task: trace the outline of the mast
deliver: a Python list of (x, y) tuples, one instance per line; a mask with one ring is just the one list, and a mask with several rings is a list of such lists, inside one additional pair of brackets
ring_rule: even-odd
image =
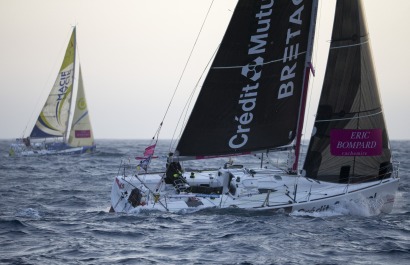
[(73, 27), (74, 43), (74, 55), (73, 66), (72, 85), (73, 89), (72, 90), (72, 95), (70, 98), (68, 113), (68, 117), (66, 123), (66, 130), (63, 136), (63, 140), (66, 144), (67, 142), (67, 135), (69, 135), (70, 129), (68, 125), (69, 125), (71, 114), (71, 110), (72, 102), (74, 91), (75, 70), (76, 60), (76, 26)]
[(302, 92), (298, 121), (297, 126), (297, 130), (296, 128), (297, 133), (295, 145), (295, 159), (290, 173), (297, 174), (298, 168), (298, 163), (300, 155), (300, 151), (302, 134), (304, 121), (305, 112), (307, 96), (309, 81), (310, 73), (312, 65), (311, 66), (314, 39), (316, 24), (318, 5), (318, 0), (312, 0), (312, 11), (310, 27), (309, 32), (309, 37), (306, 56), (305, 67), (305, 73)]

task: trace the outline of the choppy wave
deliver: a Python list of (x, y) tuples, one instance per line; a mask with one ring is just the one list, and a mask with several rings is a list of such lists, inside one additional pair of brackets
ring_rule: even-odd
[[(115, 214), (107, 212), (110, 206), (110, 192), (113, 178), (118, 172), (121, 161), (126, 160), (136, 163), (134, 156), (142, 154), (149, 141), (127, 140), (101, 140), (97, 142), (98, 153), (79, 156), (12, 158), (0, 155), (0, 264), (242, 264), (407, 264), (410, 259), (410, 162), (410, 142), (392, 142), (395, 159), (400, 161), (400, 173), (402, 177), (393, 212), (387, 215), (381, 214), (370, 218), (373, 205), (354, 206), (347, 203), (342, 203), (325, 212), (311, 213), (293, 213), (231, 209), (205, 209), (191, 212), (167, 213), (152, 211), (138, 211), (128, 214)], [(194, 168), (206, 168), (219, 166), (225, 163), (224, 158), (210, 161), (193, 162), (186, 166)], [(167, 155), (169, 142), (157, 147), (159, 156)], [(153, 162), (153, 170), (161, 170), (164, 166), (163, 160), (159, 159)], [(252, 163), (251, 158), (234, 158), (242, 164)], [(0, 150), (6, 150), (10, 141), (0, 141)], [(264, 162), (280, 163), (279, 159)], [(254, 156), (256, 163), (261, 162)]]

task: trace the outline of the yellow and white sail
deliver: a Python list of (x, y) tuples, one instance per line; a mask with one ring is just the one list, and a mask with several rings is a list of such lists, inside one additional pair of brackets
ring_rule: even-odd
[(94, 145), (94, 140), (93, 133), (88, 111), (83, 82), (81, 70), (80, 66), (79, 72), (79, 76), (77, 96), (74, 114), (69, 137), (68, 144), (73, 147), (84, 146), (90, 146)]
[(68, 125), (70, 107), (73, 89), (75, 61), (76, 45), (76, 32), (74, 27), (70, 40), (68, 44), (63, 62), (55, 82), (32, 131), (29, 137), (33, 138), (62, 137), (65, 135)]

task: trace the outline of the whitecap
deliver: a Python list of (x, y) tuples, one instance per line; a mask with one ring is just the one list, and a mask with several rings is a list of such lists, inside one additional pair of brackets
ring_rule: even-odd
[(38, 210), (31, 208), (28, 208), (20, 210), (16, 213), (16, 217), (32, 218), (37, 219), (41, 218), (41, 217)]

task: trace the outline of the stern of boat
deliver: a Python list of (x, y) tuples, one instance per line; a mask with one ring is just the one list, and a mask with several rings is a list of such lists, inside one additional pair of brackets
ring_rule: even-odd
[(310, 196), (313, 198), (304, 202), (297, 203), (292, 205), (292, 212), (307, 213), (321, 212), (342, 207), (354, 213), (363, 214), (371, 216), (380, 214), (381, 213), (388, 214), (393, 210), (395, 198), (399, 183), (399, 178), (390, 178), (380, 182), (368, 183), (360, 185), (350, 185), (344, 189), (342, 193), (327, 192), (325, 196), (317, 197)]

